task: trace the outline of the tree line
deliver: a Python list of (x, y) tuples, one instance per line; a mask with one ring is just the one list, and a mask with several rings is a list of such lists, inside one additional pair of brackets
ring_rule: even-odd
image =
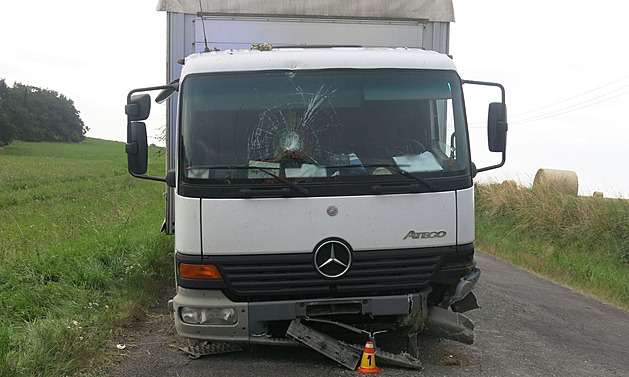
[(49, 141), (60, 142), (79, 142), (85, 140), (85, 134), (89, 129), (82, 120), (72, 100), (55, 91), (17, 83), (9, 88), (4, 79), (0, 79), (0, 146), (7, 145), (14, 140), (19, 140), (33, 142)]

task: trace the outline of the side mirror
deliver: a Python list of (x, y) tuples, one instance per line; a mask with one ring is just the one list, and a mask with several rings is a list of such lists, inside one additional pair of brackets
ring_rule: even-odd
[(170, 97), (171, 97), (173, 93), (179, 90), (179, 79), (176, 79), (170, 83), (156, 96), (155, 101), (156, 103), (160, 104), (162, 103)]
[(505, 95), (505, 89), (501, 84), (489, 82), (468, 80), (463, 80), (462, 83), (467, 84), (499, 88), (501, 92), (502, 101), (490, 103), (488, 115), (488, 126), (487, 133), (489, 150), (492, 152), (501, 152), (502, 156), (502, 161), (498, 164), (481, 168), (477, 168), (473, 164), (472, 173), (473, 177), (478, 173), (501, 167), (505, 164), (506, 158), (506, 135), (508, 128)]
[[(125, 113), (127, 116), (127, 142), (125, 147), (128, 158), (128, 170), (134, 177), (162, 182), (166, 182), (166, 178), (154, 176), (145, 175), (148, 169), (148, 146), (146, 126), (143, 122), (149, 117), (151, 108), (151, 96), (147, 92), (159, 90), (164, 92), (160, 99), (164, 100), (175, 91), (178, 90), (178, 79), (168, 85), (134, 89), (127, 94), (127, 103), (125, 107)], [(170, 180), (174, 187), (174, 172)]]
[(507, 122), (506, 105), (503, 103), (496, 102), (498, 103), (490, 103), (488, 115), (488, 128), (487, 130), (489, 151), (493, 152), (506, 152), (506, 139), (508, 127)]
[(128, 117), (129, 121), (141, 121), (146, 120), (149, 116), (151, 108), (151, 99), (149, 94), (144, 93), (142, 94), (135, 94), (131, 96), (125, 108), (125, 113)]
[(144, 122), (132, 122), (130, 125), (130, 138), (126, 145), (126, 152), (128, 156), (128, 164), (129, 172), (133, 175), (142, 175), (147, 172), (148, 162), (148, 148), (146, 126)]

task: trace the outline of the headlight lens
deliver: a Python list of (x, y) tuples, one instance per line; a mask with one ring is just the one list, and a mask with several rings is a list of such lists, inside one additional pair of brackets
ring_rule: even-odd
[(186, 323), (193, 324), (216, 325), (232, 325), (238, 322), (236, 311), (232, 308), (204, 308), (182, 307), (180, 311), (182, 321)]

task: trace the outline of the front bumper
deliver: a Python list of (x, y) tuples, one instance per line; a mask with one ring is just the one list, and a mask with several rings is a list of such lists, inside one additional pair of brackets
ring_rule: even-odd
[[(178, 287), (178, 292), (172, 301), (172, 308), (175, 319), (175, 327), (180, 335), (193, 339), (249, 343), (278, 343), (270, 338), (269, 324), (283, 322), (288, 323), (294, 319), (319, 316), (352, 315), (364, 315), (368, 318), (378, 319), (380, 317), (394, 318), (397, 323), (409, 324), (412, 317), (414, 324), (424, 322), (428, 313), (427, 298), (431, 291), (429, 287), (418, 293), (404, 295), (351, 297), (347, 298), (292, 300), (251, 302), (232, 302), (219, 290), (203, 290)], [(237, 316), (236, 323), (228, 325), (214, 325), (185, 323), (180, 315), (182, 307), (195, 308), (233, 308)]]

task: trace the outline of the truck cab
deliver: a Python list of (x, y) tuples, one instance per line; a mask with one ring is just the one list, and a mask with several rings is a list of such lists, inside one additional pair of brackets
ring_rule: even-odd
[[(129, 171), (133, 176), (167, 182), (171, 218), (166, 224), (175, 232), (174, 262), (177, 292), (171, 303), (178, 333), (192, 339), (246, 343), (280, 344), (292, 342), (286, 331), (294, 321), (333, 325), (367, 332), (404, 330), (414, 334), (425, 329), (432, 319), (449, 322), (453, 334), (472, 330), (458, 314), (478, 307), (471, 291), (481, 275), (474, 261), (474, 177), (477, 172), (502, 166), (505, 161), (507, 123), (504, 90), (499, 84), (461, 80), (452, 59), (444, 53), (409, 47), (307, 46), (274, 46), (262, 44), (249, 49), (205, 50), (186, 56), (179, 77), (168, 85), (131, 90), (127, 99)], [(489, 104), (488, 141), (490, 151), (502, 153), (500, 164), (479, 169), (472, 162), (462, 86), (470, 84), (498, 87), (502, 101)], [(145, 121), (150, 111), (150, 94), (159, 90), (158, 103), (172, 95), (169, 117), (176, 119), (168, 128), (168, 173), (165, 178), (146, 176), (147, 154)]]

